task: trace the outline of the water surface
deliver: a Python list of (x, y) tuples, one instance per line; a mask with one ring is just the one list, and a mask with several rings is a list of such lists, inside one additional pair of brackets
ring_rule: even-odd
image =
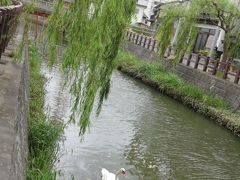
[[(127, 170), (127, 175), (123, 179), (135, 180), (186, 179), (227, 179), (231, 180), (240, 179), (240, 140), (234, 136), (228, 131), (190, 109), (133, 79), (126, 76), (116, 71), (112, 78), (112, 88), (108, 99), (104, 104), (100, 115), (97, 119), (93, 113), (90, 132), (86, 134), (83, 142), (80, 142), (78, 126), (71, 124), (66, 128), (64, 134), (65, 140), (60, 143), (60, 158), (58, 163), (56, 163), (56, 168), (60, 173), (57, 179), (61, 180), (74, 178), (80, 180), (99, 180), (102, 167), (114, 172), (123, 167)], [(49, 108), (50, 115), (61, 119), (67, 122), (69, 114), (70, 97), (67, 91), (61, 88), (62, 75), (56, 67), (50, 72), (43, 64), (42, 70), (50, 80), (46, 87), (47, 92), (46, 101)]]

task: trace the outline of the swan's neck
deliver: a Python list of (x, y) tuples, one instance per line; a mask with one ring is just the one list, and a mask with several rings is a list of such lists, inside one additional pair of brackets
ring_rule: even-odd
[(116, 173), (115, 180), (119, 180), (118, 179), (119, 174), (120, 176), (121, 170), (118, 170)]

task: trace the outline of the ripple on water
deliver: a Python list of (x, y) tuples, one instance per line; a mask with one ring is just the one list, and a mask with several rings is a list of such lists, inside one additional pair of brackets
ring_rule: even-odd
[[(92, 115), (91, 131), (85, 135), (84, 141), (80, 142), (78, 135), (79, 127), (72, 124), (67, 127), (64, 134), (66, 140), (60, 143), (60, 160), (56, 165), (56, 169), (62, 171), (61, 176), (59, 174), (58, 179), (69, 179), (73, 174), (76, 179), (82, 180), (89, 179), (93, 180), (100, 179), (100, 171), (103, 166), (113, 172), (122, 167), (127, 168), (127, 176), (124, 178), (134, 180), (141, 179), (148, 180), (171, 179), (239, 179), (240, 175), (240, 141), (225, 130), (217, 126), (212, 122), (173, 100), (160, 94), (152, 89), (122, 74), (115, 72), (112, 79), (112, 87), (108, 100), (104, 103), (101, 114), (98, 118)], [(69, 109), (70, 97), (67, 91), (62, 89), (61, 85), (63, 77), (56, 66), (51, 72), (43, 65), (42, 70), (50, 80), (47, 86), (46, 104), (50, 107), (50, 114), (66, 120), (69, 114)]]

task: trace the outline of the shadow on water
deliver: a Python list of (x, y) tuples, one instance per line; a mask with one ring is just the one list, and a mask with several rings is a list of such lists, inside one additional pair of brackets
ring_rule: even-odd
[[(93, 113), (90, 133), (86, 134), (83, 142), (81, 142), (78, 136), (79, 130), (78, 126), (71, 124), (64, 131), (65, 141), (60, 142), (60, 152), (61, 156), (58, 163), (56, 163), (56, 169), (60, 171), (59, 179), (70, 179), (72, 175), (77, 179), (83, 180), (88, 179), (95, 180), (100, 178), (100, 173), (102, 166), (113, 172), (122, 167), (127, 168), (127, 175), (124, 179), (129, 179), (133, 180), (142, 179), (156, 180), (161, 179), (238, 179), (240, 176), (240, 141), (226, 130), (216, 125), (215, 123), (196, 113), (190, 109), (150, 88), (118, 72), (115, 72), (112, 79), (112, 85), (111, 92), (108, 99), (104, 104), (100, 115), (97, 119)], [(62, 77), (57, 68), (57, 67), (51, 72), (43, 65), (42, 71), (51, 79), (46, 87), (47, 94), (46, 101), (50, 109), (50, 115), (59, 117), (67, 121), (69, 114), (70, 96), (66, 90), (62, 90), (61, 85)]]

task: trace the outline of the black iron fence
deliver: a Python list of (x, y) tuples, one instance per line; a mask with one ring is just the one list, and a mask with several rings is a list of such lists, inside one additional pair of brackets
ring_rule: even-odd
[(0, 59), (2, 55), (9, 41), (14, 33), (16, 31), (18, 18), (22, 9), (22, 3), (17, 1), (12, 1), (12, 5), (8, 6), (0, 7)]

